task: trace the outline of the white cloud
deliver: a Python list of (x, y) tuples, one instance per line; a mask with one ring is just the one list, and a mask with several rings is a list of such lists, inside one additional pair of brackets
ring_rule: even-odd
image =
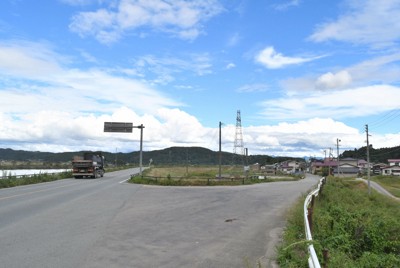
[(241, 38), (242, 37), (238, 34), (240, 33), (234, 33), (228, 40), (227, 46), (228, 45), (230, 47), (236, 46), (239, 42)]
[[(206, 128), (193, 116), (179, 109), (162, 108), (154, 112), (140, 115), (130, 108), (122, 107), (109, 114), (88, 114), (76, 115), (72, 113), (61, 111), (39, 111), (23, 115), (17, 120), (7, 113), (0, 112), (0, 140), (2, 140), (2, 146), (17, 149), (58, 152), (63, 151), (94, 150), (101, 150), (111, 152), (116, 150), (124, 152), (139, 151), (140, 132), (134, 128), (133, 133), (103, 133), (104, 122), (131, 122), (135, 125), (144, 124), (144, 151), (163, 149), (173, 146), (199, 146), (218, 151), (218, 128)], [(336, 138), (340, 138), (342, 148), (351, 148), (364, 146), (365, 135), (356, 129), (329, 118), (310, 118), (310, 119), (293, 123), (287, 123), (283, 122), (276, 125), (270, 125), (243, 127), (244, 144), (251, 154), (258, 154), (295, 156), (299, 157), (322, 154), (322, 150), (330, 147), (334, 147)], [(392, 134), (382, 135), (374, 134), (372, 140), (375, 148), (395, 146), (400, 142), (400, 134)], [(222, 127), (222, 151), (232, 152), (235, 130), (235, 125), (227, 125)]]
[(156, 84), (166, 84), (171, 82), (175, 80), (175, 76), (183, 72), (191, 72), (199, 76), (207, 75), (212, 73), (211, 69), (212, 65), (211, 60), (208, 54), (204, 53), (205, 54), (193, 54), (182, 56), (181, 58), (175, 57), (157, 57), (153, 55), (146, 55), (134, 60), (136, 69), (138, 73), (150, 73), (156, 75), (156, 78), (150, 81), (151, 83)]
[[(0, 112), (0, 118), (4, 124), (0, 124), (0, 138), (3, 142), (3, 146), (11, 146), (15, 149), (50, 151), (100, 150), (114, 152), (116, 147), (118, 151), (126, 152), (139, 151), (139, 131), (134, 130), (133, 133), (103, 133), (104, 122), (131, 122), (135, 125), (144, 124), (144, 150), (147, 151), (167, 148), (171, 146), (199, 146), (218, 151), (218, 128), (206, 128), (193, 116), (181, 110), (164, 108), (160, 109), (153, 114), (148, 113), (141, 115), (124, 106), (108, 115), (75, 115), (67, 112), (47, 111), (35, 112), (22, 116), (18, 122), (4, 113)], [(362, 146), (363, 137), (357, 130), (331, 119), (323, 119), (315, 118), (295, 123), (281, 123), (277, 125), (244, 127), (243, 131), (244, 143), (250, 154), (284, 155), (299, 157), (313, 155), (333, 145), (336, 138), (341, 137), (343, 146)], [(227, 125), (222, 128), (223, 151), (232, 152), (235, 129), (234, 125)], [(380, 136), (374, 136), (377, 140)]]
[(74, 6), (82, 6), (89, 5), (93, 3), (99, 2), (103, 2), (105, 0), (58, 0), (66, 4), (68, 4)]
[(299, 119), (317, 117), (346, 118), (368, 116), (395, 109), (399, 109), (400, 105), (397, 100), (400, 98), (400, 87), (385, 85), (377, 85), (337, 91), (313, 92), (313, 94), (288, 96), (279, 99), (269, 100), (262, 103), (264, 108), (263, 115), (268, 118), (278, 120)]
[(286, 3), (282, 3), (274, 5), (274, 8), (277, 10), (282, 11), (286, 10), (291, 7), (298, 6), (299, 6), (300, 2), (300, 0), (292, 0), (288, 1), (284, 2)]
[(229, 63), (228, 65), (227, 63), (226, 69), (231, 69), (236, 67), (237, 66), (233, 63)]
[(347, 0), (348, 11), (338, 17), (336, 21), (324, 23), (318, 26), (316, 30), (310, 37), (311, 40), (318, 42), (330, 40), (334, 40), (354, 43), (371, 45), (375, 47), (379, 47), (391, 45), (399, 40), (400, 36), (400, 22), (398, 18), (400, 15), (400, 6), (398, 0), (387, 0), (378, 2), (373, 0), (360, 1), (358, 0)]
[(295, 65), (300, 64), (318, 59), (319, 57), (311, 57), (307, 58), (303, 57), (289, 57), (285, 56), (280, 53), (276, 52), (274, 48), (271, 46), (264, 48), (261, 52), (259, 52), (255, 59), (257, 62), (262, 64), (269, 69), (277, 69), (285, 67), (289, 65)]
[(221, 5), (215, 0), (204, 1), (198, 0), (188, 2), (182, 0), (172, 1), (152, 0), (154, 1), (134, 0), (121, 0), (117, 8), (103, 9), (92, 11), (80, 12), (73, 17), (70, 26), (70, 30), (84, 36), (91, 35), (103, 43), (112, 43), (118, 40), (125, 32), (130, 31), (138, 30), (142, 27), (149, 27), (156, 31), (164, 32), (183, 39), (192, 40), (202, 33), (202, 24), (212, 17), (218, 15), (223, 9)]
[(348, 71), (343, 70), (345, 71), (341, 71), (334, 74), (330, 72), (324, 74), (319, 77), (318, 78), (316, 82), (316, 87), (322, 89), (322, 90), (327, 89), (333, 89), (342, 88), (351, 84), (352, 80), (351, 76)]
[(83, 112), (96, 113), (109, 113), (121, 106), (135, 107), (136, 111), (143, 112), (154, 110), (164, 107), (174, 107), (182, 105), (141, 81), (128, 78), (123, 74), (117, 74), (113, 71), (109, 72), (94, 69), (88, 70), (68, 69), (63, 61), (64, 57), (60, 56), (42, 44), (23, 42), (17, 44), (11, 43), (6, 45), (0, 44), (0, 64), (2, 87), (0, 91), (0, 102), (1, 110), (10, 113), (20, 114), (51, 110), (75, 113)]
[(400, 53), (394, 53), (366, 60), (351, 66), (322, 74), (309, 75), (302, 77), (294, 78), (290, 78), (280, 81), (280, 85), (290, 94), (298, 94), (299, 92), (325, 90), (327, 89), (338, 90), (348, 89), (352, 87), (361, 87), (376, 84), (392, 84), (400, 81), (400, 68), (395, 63), (400, 60)]
[(15, 76), (23, 76), (27, 78), (32, 78), (45, 77), (50, 73), (56, 73), (61, 71), (61, 63), (66, 60), (66, 59), (53, 52), (47, 44), (30, 42), (27, 41), (15, 40), (16, 41), (0, 42), (0, 69), (3, 74)]
[(236, 90), (236, 92), (241, 93), (258, 92), (264, 92), (268, 90), (269, 86), (266, 84), (249, 84), (242, 86)]

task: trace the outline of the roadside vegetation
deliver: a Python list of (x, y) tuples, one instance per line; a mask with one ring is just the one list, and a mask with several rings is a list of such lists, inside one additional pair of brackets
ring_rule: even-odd
[[(321, 195), (316, 198), (313, 217), (313, 243), (321, 265), (324, 263), (322, 253), (325, 248), (329, 251), (328, 267), (400, 267), (400, 217), (399, 202), (374, 192), (369, 197), (367, 187), (363, 182), (345, 179), (340, 179), (329, 177)], [(308, 243), (305, 238), (303, 206), (305, 197), (304, 195), (289, 212), (289, 216), (282, 243), (278, 248), (278, 254), (277, 261), (281, 267), (308, 267), (308, 254), (307, 247)]]
[(381, 175), (377, 176), (374, 176), (370, 179), (378, 183), (383, 187), (389, 192), (396, 197), (400, 198), (400, 177), (398, 176), (388, 176)]
[(154, 167), (144, 170), (142, 176), (138, 175), (132, 177), (129, 181), (130, 183), (170, 186), (203, 186), (226, 185), (241, 185), (261, 183), (276, 181), (292, 181), (301, 179), (301, 176), (280, 175), (276, 176), (262, 176), (252, 171), (244, 174), (243, 167), (239, 166), (222, 166), (221, 171), (221, 178), (219, 178), (219, 171), (218, 166), (214, 165), (210, 166), (174, 166)]
[[(6, 188), (24, 185), (46, 182), (54, 181), (63, 179), (72, 178), (72, 171), (68, 171), (56, 173), (47, 173), (45, 172), (37, 174), (31, 175), (21, 175), (17, 176), (13, 175), (12, 174), (11, 170), (8, 174), (4, 171), (0, 171), (0, 188)], [(106, 173), (121, 170), (137, 167), (132, 165), (123, 165), (121, 166), (113, 167), (109, 167), (106, 169)]]
[(2, 174), (2, 178), (0, 178), (0, 188), (6, 188), (24, 185), (53, 181), (72, 177), (72, 172), (61, 172), (59, 173), (42, 173), (33, 175), (17, 176), (12, 176), (11, 174), (7, 175), (8, 174)]

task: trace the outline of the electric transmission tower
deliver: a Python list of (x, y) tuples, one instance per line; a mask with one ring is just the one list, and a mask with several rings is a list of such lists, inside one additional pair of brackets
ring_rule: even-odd
[(241, 161), (241, 164), (244, 164), (244, 152), (243, 139), (242, 132), (241, 119), (241, 115), (240, 110), (237, 110), (236, 124), (235, 135), (234, 145), (233, 154), (233, 164), (237, 164), (236, 163), (238, 160)]

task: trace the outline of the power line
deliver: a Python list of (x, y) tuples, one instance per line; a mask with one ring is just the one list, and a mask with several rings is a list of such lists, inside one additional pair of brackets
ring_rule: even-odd
[(368, 125), (373, 127), (374, 128), (384, 125), (394, 120), (395, 119), (400, 117), (400, 110), (395, 109), (397, 110), (392, 110), (382, 116), (382, 117), (375, 120), (369, 123)]

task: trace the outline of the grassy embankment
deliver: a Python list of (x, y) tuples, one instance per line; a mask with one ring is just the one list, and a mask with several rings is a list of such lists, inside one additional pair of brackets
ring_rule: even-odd
[[(332, 178), (330, 177), (324, 187), (322, 194), (315, 201), (313, 221), (314, 225), (312, 233), (315, 247), (321, 266), (323, 262), (322, 250), (326, 248), (329, 252), (328, 267), (400, 267), (400, 215), (399, 202), (381, 195), (373, 191), (371, 195), (367, 194), (367, 187), (363, 182)], [(305, 196), (290, 210), (287, 226), (284, 232), (282, 244), (278, 247), (278, 261), (281, 267), (308, 267), (307, 243), (305, 237), (303, 206)]]
[(378, 176), (374, 176), (370, 179), (378, 183), (382, 186), (393, 195), (396, 197), (400, 198), (400, 177), (398, 176), (385, 176), (382, 175)]
[(3, 177), (5, 178), (1, 179), (0, 177), (0, 188), (6, 188), (24, 185), (53, 181), (72, 177), (72, 172), (61, 172), (59, 173), (54, 173), (50, 174), (46, 173), (37, 174), (30, 176), (14, 176), (8, 175)]
[(143, 172), (143, 176), (135, 176), (131, 178), (129, 182), (133, 183), (172, 186), (196, 186), (219, 185), (237, 185), (261, 183), (284, 180), (286, 181), (291, 180), (297, 180), (301, 178), (300, 176), (291, 176), (287, 175), (281, 176), (269, 176), (263, 179), (259, 179), (258, 175), (250, 170), (246, 176), (243, 171), (243, 167), (233, 166), (223, 166), (221, 170), (222, 178), (218, 178), (219, 171), (218, 166), (192, 166), (188, 167), (180, 166), (168, 166), (164, 167), (154, 167)]

